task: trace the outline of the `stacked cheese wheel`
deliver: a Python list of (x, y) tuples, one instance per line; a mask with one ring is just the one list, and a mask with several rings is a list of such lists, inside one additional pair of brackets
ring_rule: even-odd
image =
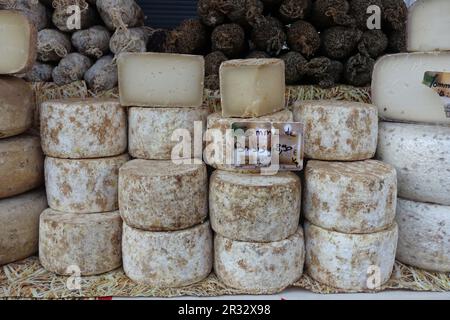
[(303, 272), (304, 256), (304, 244), (303, 231), (299, 223), (301, 199), (301, 185), (299, 177), (291, 172), (279, 172), (273, 175), (262, 175), (258, 167), (242, 169), (227, 161), (226, 153), (234, 146), (234, 141), (225, 140), (226, 130), (232, 129), (234, 122), (243, 121), (254, 124), (258, 122), (293, 122), (292, 112), (285, 109), (284, 94), (284, 65), (281, 60), (271, 59), (250, 59), (248, 60), (232, 60), (222, 64), (220, 73), (222, 108), (222, 114), (216, 113), (209, 116), (207, 122), (208, 133), (215, 138), (205, 150), (214, 149), (219, 156), (211, 157), (205, 154), (209, 164), (217, 169), (210, 178), (209, 195), (209, 202), (211, 225), (215, 232), (214, 255), (214, 270), (219, 279), (228, 286), (255, 293), (269, 293), (281, 291), (299, 279)]
[(47, 207), (47, 203), (44, 191), (36, 188), (40, 187), (44, 182), (43, 165), (43, 157), (39, 138), (25, 133), (32, 126), (34, 103), (31, 87), (23, 80), (14, 76), (28, 71), (36, 56), (36, 30), (29, 20), (23, 15), (14, 11), (0, 11), (0, 40), (2, 44), (0, 48), (0, 265), (23, 259), (37, 252), (38, 246), (38, 235), (39, 215)]
[(380, 116), (386, 120), (380, 124), (378, 158), (396, 167), (398, 176), (398, 193), (400, 198), (398, 202), (396, 219), (399, 226), (399, 236), (397, 259), (404, 263), (433, 271), (450, 272), (450, 107), (448, 106), (450, 61), (450, 42), (449, 38), (437, 36), (450, 26), (447, 17), (438, 13), (450, 10), (450, 2), (443, 0), (419, 0), (410, 9), (408, 20), (407, 46), (410, 53), (390, 55), (379, 60), (375, 67), (372, 85), (373, 102), (379, 107)]
[[(123, 267), (127, 276), (136, 282), (159, 287), (179, 287), (197, 282), (207, 277), (211, 271), (213, 259), (213, 244), (212, 233), (207, 216), (208, 212), (207, 197), (207, 169), (201, 158), (202, 139), (201, 132), (209, 110), (202, 106), (204, 63), (203, 57), (186, 55), (146, 53), (121, 54), (118, 62), (120, 98), (122, 105), (129, 106), (129, 152), (135, 159), (129, 162), (120, 169), (119, 178), (119, 201), (120, 213), (124, 221), (122, 242), (123, 258)], [(193, 148), (195, 138), (194, 131), (199, 125), (200, 145)]]
[(373, 105), (360, 103), (321, 100), (300, 102), (294, 108), (294, 119), (303, 123), (305, 127), (305, 156), (309, 159), (305, 171), (305, 189), (303, 203), (303, 211), (306, 219), (305, 226), (306, 252), (306, 271), (314, 279), (327, 285), (347, 291), (357, 291), (376, 290), (389, 279), (393, 268), (397, 243), (397, 226), (394, 222), (397, 190), (396, 173), (392, 166), (375, 160), (370, 160), (375, 154), (377, 144), (378, 124), (377, 108)]
[(69, 99), (61, 101), (55, 100), (44, 102), (41, 106), (41, 136), (43, 152), (47, 155), (45, 162), (45, 179), (49, 208), (43, 212), (40, 218), (39, 241), (39, 255), (41, 264), (48, 270), (60, 274), (71, 274), (75, 272), (82, 275), (91, 275), (103, 273), (115, 269), (121, 265), (121, 245), (122, 223), (118, 209), (118, 182), (119, 168), (128, 161), (127, 146), (127, 126), (126, 113), (117, 100), (103, 99), (89, 99), (81, 100)]

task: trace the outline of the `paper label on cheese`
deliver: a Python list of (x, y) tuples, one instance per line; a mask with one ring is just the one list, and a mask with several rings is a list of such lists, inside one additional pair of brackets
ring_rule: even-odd
[(268, 122), (264, 121), (258, 122), (238, 121), (232, 123), (231, 128), (234, 141), (234, 150), (231, 150), (233, 155), (232, 166), (237, 168), (244, 169), (276, 167), (280, 170), (302, 170), (303, 166), (303, 125), (298, 122)]
[(447, 118), (450, 118), (450, 72), (444, 72), (426, 71), (424, 75), (423, 83), (438, 93), (442, 100), (445, 112)]

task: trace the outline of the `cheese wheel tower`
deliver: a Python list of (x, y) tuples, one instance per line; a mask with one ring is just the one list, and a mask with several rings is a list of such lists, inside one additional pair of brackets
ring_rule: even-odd
[(303, 267), (305, 254), (304, 245), (303, 232), (300, 226), (295, 233), (286, 239), (280, 241), (265, 243), (244, 242), (228, 239), (216, 233), (214, 247), (215, 245), (214, 268), (216, 274), (222, 282), (231, 287), (243, 290), (249, 293), (273, 293), (281, 291), (299, 279), (303, 272)]
[[(195, 123), (203, 129), (206, 124), (206, 118), (209, 113), (208, 108), (200, 106), (195, 108), (178, 107), (162, 108), (151, 108), (133, 107), (129, 109), (129, 154), (136, 158), (152, 160), (168, 160), (172, 159), (172, 152), (174, 147), (178, 145), (181, 136), (187, 142), (188, 150), (183, 149), (181, 154), (176, 154), (176, 158), (194, 158), (194, 151), (191, 146), (194, 144), (194, 131)], [(201, 135), (201, 131), (197, 134)]]
[(213, 249), (212, 234), (208, 220), (203, 223), (190, 228), (177, 231), (159, 232), (144, 231), (130, 227), (125, 223), (123, 225), (123, 238), (122, 242), (123, 258), (123, 267), (126, 275), (134, 281), (138, 283), (161, 287), (179, 287), (188, 285), (202, 280), (208, 276), (212, 268), (212, 255)]
[(82, 214), (76, 214), (56, 211), (52, 209), (47, 209), (41, 214), (39, 232), (39, 259), (44, 268), (52, 272), (62, 275), (70, 275), (75, 271), (80, 271), (81, 275), (94, 275), (104, 273), (118, 268), (121, 264), (121, 244), (122, 222), (118, 211), (104, 213)]
[[(207, 129), (212, 133), (211, 141), (206, 143), (206, 148), (207, 156), (205, 160), (209, 165), (217, 169), (245, 173), (258, 173), (262, 170), (258, 168), (252, 169), (242, 169), (235, 167), (231, 164), (227, 164), (225, 161), (227, 148), (234, 149), (234, 141), (231, 140), (227, 142), (225, 138), (226, 131), (232, 128), (232, 124), (236, 122), (243, 121), (251, 123), (254, 122), (291, 122), (294, 120), (292, 112), (286, 109), (271, 114), (255, 118), (248, 118), (244, 119), (235, 117), (224, 117), (219, 113), (210, 114), (207, 119)], [(222, 152), (222, 157), (223, 161), (214, 161), (213, 157), (215, 152)], [(215, 134), (219, 135), (221, 140), (217, 140), (214, 137)]]
[(207, 184), (207, 174), (206, 165), (199, 160), (200, 164), (175, 164), (168, 160), (146, 160), (134, 159), (120, 168), (119, 181), (119, 201), (121, 216), (129, 226), (145, 230), (162, 231), (175, 230), (188, 228), (200, 223), (206, 219), (208, 211)]
[(128, 153), (115, 157), (91, 159), (61, 159), (49, 157), (45, 158), (45, 177), (49, 207), (55, 210), (73, 213), (89, 213), (113, 211), (118, 209), (118, 186), (119, 168), (129, 160)]
[(306, 158), (321, 160), (346, 161), (352, 161), (369, 159), (373, 157), (375, 153), (377, 145), (378, 125), (378, 115), (377, 108), (370, 104), (363, 103), (332, 100), (319, 100), (315, 101), (303, 101), (297, 102), (293, 109), (294, 115), (294, 120), (304, 123), (304, 148)]
[(380, 122), (379, 133), (379, 142), (377, 154), (377, 158), (396, 167), (398, 178), (398, 195), (403, 198), (419, 202), (427, 202), (450, 206), (450, 127), (446, 126), (442, 126), (385, 122)]
[(4, 138), (21, 134), (31, 127), (33, 119), (34, 109), (34, 99), (31, 87), (27, 82), (19, 78), (10, 76), (0, 76), (0, 138)]
[(77, 99), (53, 100), (42, 103), (41, 108), (41, 130), (42, 146), (45, 154), (49, 156), (60, 158), (74, 158), (79, 159), (109, 157), (119, 155), (125, 152), (127, 147), (127, 119), (125, 110), (120, 105), (118, 100), (93, 98), (82, 100)]
[(450, 206), (446, 206), (412, 201), (399, 198), (398, 202), (396, 220), (399, 227), (399, 238), (396, 259), (404, 263), (431, 271), (444, 272), (450, 272)]
[(3, 139), (0, 139), (0, 199), (17, 195), (28, 191), (40, 186), (44, 183), (44, 157), (41, 150), (40, 141), (38, 137), (27, 135), (22, 135)]
[(119, 56), (118, 64), (120, 100), (122, 105), (129, 106), (129, 154), (138, 159), (131, 161), (121, 168), (119, 182), (119, 205), (121, 214), (124, 220), (123, 227), (124, 231), (122, 240), (124, 272), (135, 282), (160, 287), (178, 287), (197, 282), (207, 277), (212, 268), (213, 253), (212, 232), (207, 217), (208, 206), (206, 165), (201, 161), (203, 141), (202, 136), (209, 110), (203, 104), (204, 57), (200, 56), (160, 53), (124, 53)]
[(217, 233), (232, 240), (256, 242), (269, 242), (278, 241), (288, 238), (298, 230), (301, 201), (301, 185), (299, 177), (291, 172), (279, 172), (275, 175), (244, 174), (217, 170), (211, 175), (209, 194), (210, 220), (213, 230)]
[(332, 162), (312, 160), (307, 163), (305, 171), (305, 186), (303, 211), (307, 220), (314, 224), (330, 230), (346, 233), (370, 233), (380, 231), (392, 225), (395, 216), (397, 193), (397, 179), (395, 169), (390, 165), (374, 160), (369, 160), (353, 162)]
[(383, 284), (389, 280), (394, 265), (398, 234), (398, 228), (395, 222), (388, 228), (378, 232), (366, 234), (348, 234), (327, 230), (305, 221), (306, 257), (305, 271), (315, 280), (329, 286), (348, 291), (365, 291), (378, 290)]
[(47, 204), (45, 192), (42, 188), (16, 196), (0, 200), (0, 265), (2, 265), (29, 257), (38, 251), (39, 225), (39, 217), (43, 210), (47, 208)]
[(18, 11), (10, 10), (0, 10), (0, 74), (23, 74), (32, 68), (37, 56), (37, 30), (30, 20), (24, 15)]

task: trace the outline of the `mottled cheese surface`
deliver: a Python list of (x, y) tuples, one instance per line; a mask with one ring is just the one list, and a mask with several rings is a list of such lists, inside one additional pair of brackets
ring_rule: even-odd
[(121, 244), (122, 222), (118, 211), (102, 213), (88, 214), (78, 214), (56, 211), (52, 209), (47, 209), (40, 215), (39, 238), (39, 259), (44, 268), (52, 272), (63, 275), (70, 275), (79, 270), (82, 275), (94, 275), (104, 273), (118, 268), (122, 264), (121, 255)]
[(133, 227), (145, 230), (174, 230), (187, 228), (199, 223), (206, 219), (208, 211), (207, 169), (205, 164), (175, 164), (169, 160), (146, 160), (134, 159), (120, 168), (119, 179), (119, 204), (122, 217), (127, 224)]
[(213, 230), (221, 235), (234, 240), (261, 242), (269, 242), (282, 240), (294, 234), (298, 228), (300, 215), (301, 197), (301, 185), (299, 177), (291, 172), (280, 172), (275, 175), (267, 176), (256, 174), (246, 174), (217, 170), (211, 176), (209, 191), (209, 199), (210, 217)]
[(280, 292), (300, 278), (303, 272), (304, 257), (305, 257), (303, 232), (300, 226), (295, 233), (288, 238), (280, 241), (265, 243), (244, 242), (231, 240), (218, 234), (215, 235), (214, 250), (214, 270), (219, 279), (228, 286), (238, 289), (244, 290), (249, 293), (260, 294), (270, 294)]
[[(349, 234), (336, 232), (321, 228), (305, 221), (306, 262), (305, 268), (308, 275), (317, 281), (329, 286), (351, 292), (356, 291), (374, 291), (379, 290), (381, 285), (389, 280), (394, 266), (398, 235), (398, 228), (395, 222), (388, 228), (378, 232), (366, 234)], [(376, 272), (377, 278), (371, 277)]]
[(450, 272), (450, 206), (446, 206), (417, 202), (403, 199), (399, 199), (398, 203), (396, 220), (399, 227), (399, 238), (396, 258), (403, 263), (423, 269), (440, 272)]
[(128, 154), (124, 154), (119, 156), (107, 158), (89, 159), (62, 159), (47, 157), (45, 161), (45, 180), (49, 207), (55, 210), (74, 213), (91, 213), (113, 211), (118, 209), (118, 186), (119, 168), (129, 160)]
[(129, 109), (129, 154), (136, 158), (152, 160), (171, 160), (173, 148), (179, 144), (180, 136), (184, 139), (191, 139), (188, 145), (188, 149), (181, 153), (174, 152), (178, 158), (194, 158), (194, 133), (195, 123), (203, 129), (206, 125), (206, 119), (209, 113), (209, 109), (203, 106), (196, 108), (181, 108), (177, 107), (171, 108), (149, 108), (133, 107)]
[(208, 221), (194, 227), (178, 231), (162, 232), (158, 232), (146, 231), (130, 227), (124, 223), (123, 230), (122, 251), (123, 249), (123, 266), (125, 274), (134, 281), (140, 284), (144, 284), (159, 287), (182, 287), (202, 280), (208, 276), (212, 269), (213, 253), (213, 245), (212, 232)]
[(294, 120), (303, 123), (304, 127), (304, 149), (306, 158), (321, 160), (346, 161), (350, 161), (370, 159), (374, 156), (377, 145), (378, 123), (378, 115), (377, 108), (370, 104), (355, 102), (332, 100), (319, 100), (315, 101), (299, 101), (294, 106)]
[(415, 201), (424, 202), (428, 202), (445, 205), (450, 205), (450, 127), (446, 126), (442, 126), (385, 122), (380, 122), (379, 133), (379, 143), (377, 153), (377, 158), (382, 161), (392, 165), (396, 168), (398, 179), (398, 191), (399, 197)]
[(112, 99), (103, 99), (93, 98), (80, 100), (72, 98), (73, 99), (57, 100), (47, 101), (41, 104), (41, 109), (40, 122), (42, 145), (45, 154), (49, 156), (61, 158), (96, 158), (114, 156), (121, 154), (127, 150), (127, 116), (125, 110), (120, 105), (118, 100)]
[(314, 224), (327, 229), (347, 233), (371, 233), (384, 229), (392, 224), (395, 216), (397, 192), (397, 178), (395, 169), (390, 165), (374, 160), (370, 160), (350, 162), (334, 162), (309, 160), (305, 170), (305, 187), (303, 207), (303, 212), (306, 218)]

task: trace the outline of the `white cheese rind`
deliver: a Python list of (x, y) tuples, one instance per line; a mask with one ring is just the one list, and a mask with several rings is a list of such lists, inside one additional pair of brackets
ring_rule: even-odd
[[(222, 159), (226, 159), (226, 148), (234, 149), (234, 142), (229, 140), (228, 147), (225, 138), (226, 130), (231, 129), (234, 122), (239, 122), (243, 121), (248, 122), (262, 122), (266, 121), (271, 122), (290, 122), (294, 121), (293, 113), (289, 110), (286, 109), (269, 115), (253, 118), (244, 119), (233, 117), (224, 117), (219, 113), (212, 113), (207, 118), (207, 129), (215, 130), (216, 128), (221, 133), (222, 139), (222, 146), (213, 138), (205, 144), (215, 148), (213, 150), (222, 150), (223, 152)], [(205, 161), (209, 165), (217, 169), (245, 173), (258, 173), (262, 170), (258, 168), (252, 169), (240, 169), (229, 164), (225, 163), (208, 162), (208, 157), (205, 157)]]
[(39, 189), (21, 195), (0, 200), (0, 265), (2, 265), (29, 257), (38, 251), (38, 240), (39, 218), (42, 211), (48, 207), (44, 190)]
[(421, 51), (443, 51), (450, 50), (450, 38), (444, 35), (445, 31), (450, 29), (450, 21), (446, 13), (450, 12), (450, 2), (446, 0), (418, 0), (409, 9), (408, 13), (407, 28), (407, 48), (408, 52)]
[[(170, 160), (173, 148), (179, 143), (179, 136), (175, 135), (174, 141), (172, 141), (172, 136), (177, 129), (185, 129), (189, 135), (192, 143), (188, 145), (192, 147), (194, 142), (194, 125), (198, 120), (204, 129), (209, 111), (207, 107), (191, 108), (149, 108), (133, 107), (129, 109), (129, 154), (136, 158), (152, 160)], [(194, 152), (191, 147), (191, 154), (188, 158), (194, 158)], [(185, 158), (182, 154), (180, 157)]]
[(0, 74), (20, 74), (28, 72), (36, 60), (37, 52), (37, 30), (30, 20), (24, 15), (18, 11), (10, 10), (0, 10)]
[(379, 232), (367, 234), (348, 234), (335, 232), (318, 227), (306, 221), (305, 224), (306, 258), (305, 268), (308, 275), (317, 281), (329, 286), (348, 291), (367, 291), (380, 289), (377, 285), (381, 285), (388, 281), (393, 269), (398, 236), (398, 228), (396, 223), (387, 229)]
[(113, 211), (118, 209), (118, 184), (119, 168), (129, 160), (128, 154), (124, 154), (116, 157), (93, 159), (62, 159), (46, 157), (45, 162), (45, 178), (48, 202), (50, 208), (60, 211), (74, 213), (91, 213)]
[(41, 149), (40, 142), (40, 138), (28, 135), (21, 135), (19, 136), (6, 138), (0, 140), (0, 199), (20, 194), (40, 186), (44, 183), (44, 156)]
[(303, 232), (300, 226), (297, 231), (287, 239), (275, 242), (265, 243), (242, 242), (229, 239), (216, 234), (214, 244), (214, 269), (216, 274), (221, 281), (228, 286), (246, 291), (250, 293), (275, 293), (281, 291), (299, 279), (303, 272), (303, 268), (305, 253)]
[(119, 155), (126, 151), (127, 145), (127, 116), (125, 110), (120, 105), (118, 100), (110, 99), (94, 99), (81, 100), (77, 99), (60, 100), (48, 101), (41, 104), (41, 118), (40, 122), (42, 145), (45, 154), (53, 157), (64, 158), (95, 158), (113, 156)]
[(278, 111), (284, 109), (285, 105), (285, 70), (284, 61), (279, 59), (238, 59), (223, 62), (220, 67), (220, 86), (222, 115), (225, 117), (231, 117), (250, 118), (264, 116)]
[(399, 238), (396, 259), (409, 265), (432, 271), (443, 272), (450, 272), (450, 206), (444, 206), (399, 199), (398, 203), (396, 220), (399, 227)]
[(350, 161), (370, 159), (374, 156), (377, 144), (378, 124), (378, 115), (377, 108), (370, 104), (355, 102), (332, 100), (318, 100), (316, 101), (302, 101), (295, 103), (293, 111), (295, 121), (302, 122), (304, 126), (304, 150), (306, 158), (321, 160), (346, 161)]
[(0, 138), (4, 138), (20, 134), (24, 132), (31, 127), (33, 121), (34, 107), (34, 101), (33, 92), (30, 85), (25, 81), (19, 78), (10, 76), (0, 76)]
[(138, 283), (159, 287), (179, 287), (188, 285), (202, 280), (208, 276), (212, 269), (213, 253), (213, 245), (212, 232), (208, 221), (192, 228), (170, 232), (160, 232), (144, 231), (130, 227), (124, 223), (123, 228), (123, 238), (122, 243), (124, 272), (129, 278)]
[(39, 258), (42, 265), (45, 269), (60, 275), (71, 275), (79, 269), (81, 275), (94, 275), (104, 273), (118, 268), (122, 264), (121, 255), (122, 220), (118, 211), (104, 213), (86, 214), (76, 214), (56, 211), (51, 209), (47, 209), (40, 215), (39, 234)]
[(203, 101), (204, 73), (204, 59), (202, 56), (161, 53), (120, 53), (118, 60), (118, 69), (120, 101), (123, 106), (160, 107), (200, 107)]
[(369, 160), (353, 162), (329, 162), (312, 160), (307, 163), (305, 171), (305, 189), (303, 203), (303, 211), (305, 218), (314, 224), (326, 229), (346, 233), (371, 233), (385, 229), (393, 223), (396, 209), (397, 187), (396, 171), (392, 166), (375, 160)]
[(214, 231), (223, 236), (232, 240), (256, 242), (270, 242), (283, 240), (294, 234), (298, 230), (301, 204), (301, 183), (299, 177), (291, 172), (280, 172), (274, 175), (245, 174), (216, 170), (211, 177), (209, 191), (209, 203), (211, 224)]
[(200, 223), (207, 218), (208, 211), (208, 186), (206, 164), (187, 164), (175, 165), (172, 161), (144, 160), (135, 159), (122, 166), (119, 171), (119, 205), (122, 218), (129, 226), (141, 229), (159, 231), (184, 229)]
[(377, 154), (377, 158), (384, 162), (391, 164), (396, 168), (398, 179), (398, 195), (403, 198), (415, 201), (436, 203), (450, 206), (450, 127), (427, 125), (384, 122), (380, 122), (379, 133), (379, 142)]
[(379, 59), (375, 65), (372, 77), (371, 95), (373, 104), (377, 106), (379, 111), (379, 116), (384, 119), (402, 122), (416, 122), (450, 124), (450, 117), (446, 116), (444, 107), (444, 103), (437, 92), (423, 84), (424, 74), (427, 71), (450, 72), (450, 52), (428, 52), (426, 53), (403, 53), (391, 55), (386, 55)]

